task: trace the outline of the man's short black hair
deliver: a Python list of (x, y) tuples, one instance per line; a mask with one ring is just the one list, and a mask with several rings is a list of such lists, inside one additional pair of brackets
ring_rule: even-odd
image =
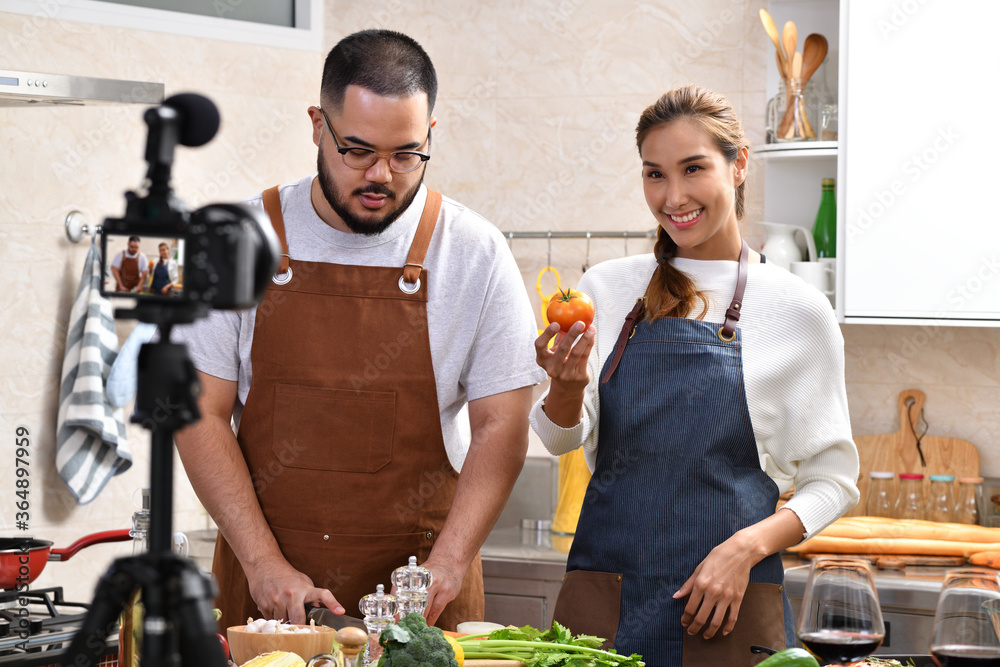
[(129, 243), (134, 242), (139, 243), (141, 239), (137, 236), (131, 236), (127, 239)]
[(331, 110), (337, 113), (342, 111), (346, 88), (350, 85), (357, 85), (383, 97), (407, 97), (423, 91), (428, 95), (428, 115), (433, 111), (437, 90), (437, 81), (434, 67), (428, 55), (418, 43), (407, 35), (395, 31), (379, 29), (369, 29), (352, 34), (344, 38), (330, 51), (325, 62), (321, 88), (321, 103), (331, 106)]

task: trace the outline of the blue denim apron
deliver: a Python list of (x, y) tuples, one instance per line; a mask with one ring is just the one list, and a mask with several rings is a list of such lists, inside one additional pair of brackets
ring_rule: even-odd
[(165, 262), (164, 264), (157, 264), (154, 269), (151, 284), (151, 290), (153, 294), (159, 294), (161, 289), (170, 283), (170, 279), (169, 274), (168, 267)]
[[(622, 351), (607, 360), (600, 385), (600, 429), (596, 467), (589, 485), (569, 557), (567, 572), (620, 573), (620, 613), (613, 647), (621, 654), (641, 653), (647, 666), (707, 664), (681, 649), (689, 642), (680, 621), (686, 599), (674, 600), (672, 596), (711, 550), (741, 529), (773, 515), (780, 492), (761, 468), (744, 392), (740, 334), (736, 328), (747, 262), (742, 256), (740, 288), (734, 301), (735, 319), (723, 329), (717, 324), (674, 317), (638, 322), (627, 339), (623, 330)], [(775, 636), (794, 644), (792, 613), (783, 589), (772, 586), (771, 603), (778, 626), (764, 629), (774, 648)], [(780, 556), (774, 553), (752, 568), (749, 581), (780, 586), (784, 582)], [(730, 649), (740, 658), (728, 664), (752, 664), (749, 644)], [(743, 606), (736, 627), (752, 631), (755, 619)]]

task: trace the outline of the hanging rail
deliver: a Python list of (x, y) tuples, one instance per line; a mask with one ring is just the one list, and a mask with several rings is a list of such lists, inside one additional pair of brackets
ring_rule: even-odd
[(613, 239), (634, 238), (648, 238), (652, 239), (656, 237), (656, 230), (651, 230), (644, 232), (627, 231), (623, 232), (600, 231), (582, 232), (561, 232), (557, 231), (547, 232), (522, 232), (514, 231), (502, 232), (505, 237), (510, 240), (521, 238), (548, 239), (556, 238), (560, 239), (571, 238), (609, 238)]

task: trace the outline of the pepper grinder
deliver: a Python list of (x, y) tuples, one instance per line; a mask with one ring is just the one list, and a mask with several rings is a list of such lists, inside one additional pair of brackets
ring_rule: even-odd
[(417, 565), (415, 556), (411, 556), (407, 566), (397, 568), (392, 575), (392, 582), (397, 590), (398, 615), (400, 619), (413, 612), (422, 614), (427, 604), (427, 589), (433, 581), (433, 574), (425, 568)]
[(379, 642), (380, 635), (387, 626), (394, 621), (397, 605), (395, 597), (384, 593), (384, 585), (378, 583), (376, 593), (364, 596), (359, 603), (359, 609), (364, 615), (363, 620), (368, 631), (368, 639), (361, 665), (368, 665), (378, 661), (382, 652), (382, 648)]

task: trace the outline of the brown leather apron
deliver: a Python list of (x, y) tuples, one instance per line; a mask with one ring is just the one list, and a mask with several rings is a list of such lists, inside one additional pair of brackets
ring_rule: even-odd
[(129, 258), (123, 250), (121, 265), (119, 268), (119, 272), (121, 284), (125, 289), (129, 291), (138, 286), (140, 278), (139, 261), (139, 255), (133, 258)]
[[(430, 192), (404, 267), (369, 267), (289, 260), (277, 187), (264, 192), (264, 204), (286, 252), (280, 271), (257, 308), (251, 352), (252, 380), (237, 436), (262, 510), (286, 560), (320, 587), (329, 589), (350, 615), (359, 616), (358, 601), (381, 583), (390, 591), (392, 570), (405, 565), (410, 555), (426, 560), (451, 508), (458, 475), (449, 462), (443, 440), (430, 347), (427, 316), (428, 272), (421, 267), (440, 211), (441, 194)], [(261, 615), (250, 595), (246, 577), (230, 546), (220, 533), (212, 569), (219, 583), (223, 628)], [(484, 598), (481, 561), (478, 555), (467, 572), (460, 595), (447, 606), (436, 625), (453, 631), (457, 622), (483, 619)]]

